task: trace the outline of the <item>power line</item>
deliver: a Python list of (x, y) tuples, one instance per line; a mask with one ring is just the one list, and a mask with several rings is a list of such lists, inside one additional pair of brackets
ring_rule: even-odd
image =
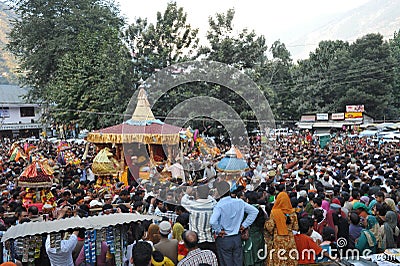
[[(106, 112), (94, 111), (83, 110), (73, 109), (68, 109), (53, 107), (49, 107), (53, 110), (72, 112), (91, 114), (109, 116), (118, 116), (122, 117), (126, 116), (126, 114)], [(348, 76), (345, 78), (332, 79), (324, 80), (313, 80), (315, 81), (319, 81), (327, 83), (328, 82), (335, 82), (331, 85), (344, 85), (359, 82), (365, 81), (369, 78), (361, 78), (353, 80), (350, 80), (354, 77), (360, 77), (356, 75), (352, 75), (354, 76)], [(383, 72), (381, 71), (383, 70), (379, 70), (372, 72), (367, 72), (360, 70), (361, 71), (356, 71), (355, 73), (359, 72), (361, 73), (362, 72), (364, 76), (367, 75), (371, 75), (379, 73)], [(294, 86), (298, 85), (297, 86), (301, 84), (302, 83), (308, 84), (313, 81), (311, 80), (305, 80), (299, 83), (300, 82), (295, 82)], [(174, 119), (178, 120), (187, 119), (186, 117), (167, 117), (170, 119)], [(259, 122), (259, 120), (248, 120), (244, 119), (240, 121), (251, 122)], [(380, 81), (384, 81), (392, 77), (387, 77), (379, 79)], [(277, 83), (273, 84), (270, 84), (273, 86), (279, 84)], [(336, 82), (338, 81), (344, 81), (342, 82)], [(322, 87), (325, 84), (321, 84)], [(162, 118), (167, 118), (165, 117), (159, 117)], [(345, 81), (347, 80), (345, 79), (351, 79), (349, 80)], [(231, 121), (233, 120), (229, 120), (227, 121)], [(282, 84), (284, 84), (283, 81)], [(286, 82), (285, 85), (287, 85)], [(265, 121), (260, 121), (263, 122)]]
[(125, 114), (118, 113), (112, 112), (108, 112), (90, 111), (86, 110), (70, 109), (59, 108), (53, 107), (49, 107), (49, 109), (54, 110), (66, 112), (87, 113), (86, 114), (104, 115), (113, 116), (119, 116), (123, 117), (127, 115)]
[[(365, 76), (373, 75), (383, 73), (390, 73), (386, 70), (378, 69), (374, 71), (367, 72), (363, 69), (352, 71), (352, 75), (348, 75), (343, 78), (344, 74), (339, 72), (322, 79), (316, 79), (318, 78), (303, 80), (304, 81), (295, 80), (293, 84), (288, 84), (285, 82), (277, 82), (269, 84), (269, 86), (286, 85), (286, 86), (293, 85), (299, 85), (306, 84), (315, 85), (311, 82), (326, 82), (324, 83), (332, 82), (332, 85), (343, 85), (353, 83), (366, 81), (369, 78), (363, 78), (358, 75), (356, 75), (357, 73), (361, 74)], [(59, 109), (62, 111), (78, 111), (82, 113), (98, 114), (105, 115), (118, 115), (123, 116), (123, 114), (117, 114), (106, 112), (89, 111), (85, 110), (69, 109)], [(381, 81), (392, 78), (391, 77), (379, 78), (380, 82)], [(387, 65), (385, 66), (393, 67), (398, 64), (393, 64), (391, 65)], [(58, 110), (56, 107), (50, 107), (54, 110)], [(379, 63), (374, 63), (377, 65)], [(323, 83), (319, 85), (324, 85)]]
[[(296, 44), (293, 42), (291, 42), (291, 44), (287, 45), (284, 46), (289, 47), (300, 47), (313, 46), (317, 46), (321, 43), (312, 44), (314, 43), (297, 44)], [(341, 40), (343, 39), (333, 40), (336, 41), (341, 41), (345, 42), (352, 43), (356, 42), (357, 40), (362, 38), (363, 37), (368, 34), (372, 34), (373, 33), (368, 33), (358, 38), (354, 40), (354, 39)], [(388, 38), (393, 37), (394, 32), (393, 34), (389, 35), (382, 35), (383, 38)], [(328, 41), (333, 41), (331, 40), (322, 40), (319, 42)]]
[[(328, 82), (332, 82), (334, 85), (336, 81), (340, 81), (339, 85), (360, 81), (364, 81), (366, 79), (359, 76), (361, 75), (364, 76), (379, 74), (382, 73), (387, 73), (391, 74), (389, 70), (393, 69), (399, 65), (395, 63), (391, 64), (387, 64), (383, 66), (390, 69), (378, 69), (370, 71), (365, 70), (371, 70), (371, 66), (383, 65), (379, 62), (375, 62), (377, 63), (372, 63), (365, 67), (365, 69), (363, 68), (351, 71), (349, 76), (344, 71), (349, 71), (349, 68), (345, 69), (343, 68), (343, 72), (339, 71), (342, 69), (334, 70), (328, 70), (328, 76), (324, 77), (312, 77), (307, 76), (308, 79), (302, 80), (289, 80), (294, 83), (293, 85), (309, 84), (313, 82), (317, 82), (321, 81)], [(285, 85), (287, 86), (292, 84), (282, 81), (276, 81), (266, 85), (273, 86)], [(358, 77), (360, 79), (354, 79)], [(342, 83), (341, 81), (346, 81)], [(318, 73), (317, 75), (322, 73)], [(385, 78), (391, 78), (387, 77)]]

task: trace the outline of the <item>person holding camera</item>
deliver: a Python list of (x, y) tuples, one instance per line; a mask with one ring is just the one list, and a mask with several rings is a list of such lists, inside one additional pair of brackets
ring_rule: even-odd
[(48, 257), (52, 266), (57, 266), (61, 265), (68, 266), (74, 266), (74, 262), (72, 257), (72, 253), (76, 246), (78, 241), (78, 237), (79, 231), (74, 231), (71, 235), (67, 240), (61, 240), (61, 248), (59, 249), (50, 246), (50, 235), (48, 236), (46, 241), (45, 244), (46, 251), (48, 255)]

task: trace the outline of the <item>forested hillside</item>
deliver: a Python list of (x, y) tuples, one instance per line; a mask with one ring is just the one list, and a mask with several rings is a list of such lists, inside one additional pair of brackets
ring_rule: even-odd
[(10, 30), (10, 22), (15, 16), (13, 12), (9, 8), (6, 4), (0, 2), (0, 84), (16, 83), (16, 78), (14, 74), (13, 74), (17, 65), (14, 57), (10, 53), (5, 50), (5, 46), (8, 41), (7, 38), (7, 34)]

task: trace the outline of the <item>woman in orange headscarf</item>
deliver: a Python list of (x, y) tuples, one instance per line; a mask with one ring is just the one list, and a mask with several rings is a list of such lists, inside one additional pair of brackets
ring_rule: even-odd
[(285, 265), (297, 265), (297, 251), (294, 236), (292, 231), (298, 231), (298, 223), (297, 216), (294, 209), (291, 204), (289, 196), (285, 191), (278, 194), (271, 212), (270, 219), (265, 223), (264, 228), (267, 230), (266, 235), (274, 239), (266, 239), (266, 243), (273, 243), (267, 246), (266, 261), (268, 266), (278, 265), (280, 266)]

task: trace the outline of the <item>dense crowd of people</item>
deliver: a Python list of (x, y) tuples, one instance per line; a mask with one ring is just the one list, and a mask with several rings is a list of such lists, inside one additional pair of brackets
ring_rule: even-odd
[[(13, 141), (3, 139), (0, 148), (1, 195), (0, 202), (0, 230), (4, 231), (17, 224), (67, 218), (72, 216), (113, 215), (127, 212), (159, 216), (161, 220), (133, 222), (128, 231), (127, 247), (123, 252), (125, 265), (275, 265), (297, 265), (335, 260), (348, 250), (368, 251), (372, 254), (400, 246), (400, 221), (399, 206), (395, 203), (400, 202), (399, 179), (400, 151), (398, 143), (384, 143), (365, 138), (350, 137), (345, 133), (339, 133), (322, 149), (317, 137), (309, 132), (274, 137), (274, 153), (267, 156), (262, 151), (262, 138), (258, 136), (250, 138), (250, 147), (241, 150), (249, 168), (235, 177), (235, 183), (224, 174), (216, 171), (217, 160), (207, 155), (197, 154), (186, 155), (192, 164), (200, 164), (199, 171), (184, 171), (178, 183), (157, 181), (157, 171), (151, 172), (149, 179), (131, 178), (127, 184), (111, 176), (96, 177), (89, 168), (96, 152), (94, 145), (87, 149), (85, 145), (71, 144), (71, 150), (80, 160), (79, 164), (60, 165), (57, 161), (57, 148), (53, 143), (43, 140), (35, 142), (35, 155), (47, 160), (54, 171), (54, 184), (47, 188), (26, 188), (18, 186), (18, 178), (33, 158), (20, 157), (16, 160), (10, 160), (10, 151)], [(43, 237), (43, 250), (35, 261), (36, 265), (85, 265), (84, 239), (85, 231), (81, 229), (68, 233), (61, 252), (50, 247), (48, 238)], [(2, 260), (24, 265), (18, 250), (12, 250), (16, 244), (6, 242), (3, 246)], [(104, 241), (97, 257), (97, 265), (115, 265), (114, 255)], [(219, 144), (222, 155), (231, 148), (229, 144)], [(187, 180), (193, 180), (192, 185), (185, 185)], [(304, 251), (311, 252), (310, 256), (303, 256)], [(173, 164), (164, 168), (172, 171)]]

